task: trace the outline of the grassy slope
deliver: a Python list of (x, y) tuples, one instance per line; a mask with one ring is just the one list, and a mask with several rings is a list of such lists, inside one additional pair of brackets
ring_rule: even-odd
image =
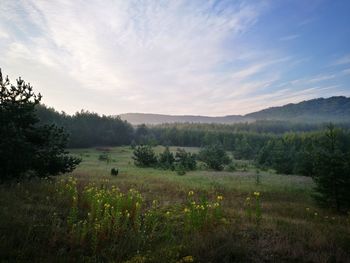
[[(197, 247), (193, 247), (193, 253), (197, 259), (204, 261), (208, 258), (213, 262), (221, 262), (219, 258), (230, 253), (244, 253), (245, 260), (260, 262), (276, 261), (303, 262), (326, 262), (330, 260), (345, 262), (350, 255), (350, 234), (348, 218), (334, 214), (328, 210), (321, 210), (315, 206), (310, 196), (312, 192), (313, 184), (310, 178), (298, 176), (286, 176), (265, 172), (261, 173), (261, 184), (256, 186), (254, 168), (244, 172), (216, 172), (201, 170), (190, 172), (183, 176), (178, 176), (175, 172), (149, 168), (139, 168), (134, 166), (131, 158), (132, 152), (129, 147), (117, 147), (110, 150), (113, 161), (109, 163), (98, 161), (99, 152), (94, 149), (76, 149), (71, 152), (82, 157), (84, 162), (72, 173), (81, 183), (94, 181), (98, 183), (105, 179), (109, 179), (109, 184), (117, 185), (122, 189), (136, 188), (150, 201), (154, 199), (160, 200), (162, 206), (166, 207), (178, 203), (183, 203), (189, 190), (194, 190), (197, 194), (215, 197), (218, 193), (223, 194), (225, 198), (223, 203), (227, 216), (231, 223), (226, 232), (218, 232), (214, 236), (198, 241)], [(53, 190), (50, 185), (44, 182), (30, 183), (10, 188), (2, 186), (0, 203), (2, 208), (0, 216), (1, 238), (0, 256), (8, 260), (12, 257), (19, 259), (25, 258), (32, 254), (37, 258), (47, 259), (45, 252), (39, 252), (31, 246), (46, 245), (42, 240), (50, 239), (50, 233), (39, 227), (50, 224), (50, 219), (46, 215), (53, 210), (50, 199)], [(260, 191), (262, 196), (263, 221), (259, 228), (247, 221), (244, 206), (245, 198), (254, 191)], [(115, 177), (110, 177), (110, 170), (113, 166), (119, 169), (119, 175)], [(36, 241), (32, 233), (42, 233), (41, 240)], [(198, 150), (194, 148), (186, 148), (194, 152)], [(156, 151), (162, 151), (162, 147), (157, 147)], [(173, 146), (171, 150), (177, 149)], [(17, 255), (22, 252), (22, 256)]]

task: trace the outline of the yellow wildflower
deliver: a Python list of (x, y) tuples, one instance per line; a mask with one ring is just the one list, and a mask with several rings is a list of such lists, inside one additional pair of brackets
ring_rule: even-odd
[(260, 196), (260, 192), (254, 192), (254, 196), (259, 197)]
[(193, 256), (185, 256), (187, 257), (183, 257), (182, 260), (184, 262), (194, 262), (194, 260)]
[(217, 196), (217, 200), (219, 200), (219, 201), (223, 200), (223, 196), (222, 195), (218, 195), (220, 196)]
[(188, 196), (193, 196), (194, 194), (194, 190), (193, 192), (192, 190), (188, 192)]

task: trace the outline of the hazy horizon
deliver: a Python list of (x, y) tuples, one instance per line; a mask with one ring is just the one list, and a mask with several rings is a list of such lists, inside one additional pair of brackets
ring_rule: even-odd
[(58, 110), (71, 114), (82, 109), (109, 115), (117, 115), (125, 113), (145, 113), (150, 114), (212, 116), (241, 115), (267, 108), (321, 97), (350, 96), (350, 2), (324, 0), (294, 1), (167, 1), (20, 1), (3, 0), (0, 6), (0, 67), (5, 75), (9, 75), (12, 82), (19, 76), (34, 86), (34, 90), (43, 94), (43, 103)]

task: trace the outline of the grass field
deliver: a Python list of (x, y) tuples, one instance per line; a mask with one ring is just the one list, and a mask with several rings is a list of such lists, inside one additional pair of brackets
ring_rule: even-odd
[[(149, 168), (140, 168), (135, 166), (131, 157), (132, 153), (131, 147), (116, 147), (107, 149), (111, 159), (109, 163), (97, 159), (104, 149), (74, 149), (70, 151), (74, 154), (80, 156), (83, 160), (79, 167), (70, 175), (61, 176), (56, 179), (36, 180), (9, 185), (2, 185), (0, 189), (1, 212), (0, 217), (0, 257), (2, 262), (22, 261), (73, 262), (77, 261), (92, 262), (257, 262), (350, 262), (350, 230), (349, 215), (339, 215), (327, 209), (321, 209), (315, 205), (312, 198), (313, 181), (310, 177), (278, 175), (271, 172), (260, 172), (260, 184), (256, 184), (256, 170), (249, 162), (246, 171), (224, 172), (208, 171), (199, 163), (199, 169), (181, 176), (173, 171)], [(143, 200), (140, 217), (142, 219), (153, 211), (157, 222), (153, 236), (143, 236), (138, 232), (134, 234), (124, 232), (118, 239), (104, 235), (94, 249), (87, 248), (91, 241), (75, 242), (72, 234), (79, 223), (73, 225), (69, 228), (69, 219), (72, 214), (72, 203), (66, 196), (57, 195), (58, 187), (70, 176), (76, 179), (76, 187), (78, 200), (76, 218), (83, 218), (87, 204), (80, 201), (85, 187), (94, 183), (94, 187), (101, 189), (110, 189), (113, 184), (124, 194), (130, 189), (136, 189), (142, 196)], [(220, 215), (215, 214), (198, 227), (187, 220), (183, 212), (190, 199), (209, 206), (211, 200), (216, 200), (223, 195), (220, 205)], [(110, 168), (119, 168), (118, 176), (110, 176)], [(186, 148), (187, 151), (197, 152), (197, 148)], [(163, 147), (155, 147), (157, 152), (163, 151)], [(158, 204), (152, 209), (153, 200)], [(137, 248), (131, 245), (138, 242)], [(174, 152), (177, 147), (170, 147)]]

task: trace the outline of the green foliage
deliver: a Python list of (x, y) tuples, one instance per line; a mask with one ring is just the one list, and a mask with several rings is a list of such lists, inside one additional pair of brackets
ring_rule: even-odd
[(230, 172), (234, 172), (237, 171), (237, 166), (234, 164), (236, 163), (230, 162), (226, 167), (225, 169)]
[(186, 231), (204, 230), (208, 230), (216, 225), (220, 223), (220, 221), (223, 217), (222, 214), (221, 203), (224, 196), (218, 195), (215, 201), (210, 202), (205, 198), (196, 199), (193, 191), (189, 191), (188, 196), (188, 204), (184, 209), (186, 224), (185, 222)]
[(126, 145), (130, 144), (133, 137), (133, 129), (131, 125), (125, 121), (121, 120), (120, 117), (100, 115), (87, 111), (80, 111), (71, 116), (63, 112), (59, 113), (52, 108), (49, 108), (44, 105), (37, 105), (35, 108), (41, 124), (55, 124), (64, 127), (66, 131), (70, 134), (68, 145), (69, 147), (76, 148), (99, 146), (113, 146)]
[(152, 148), (152, 147), (148, 145), (143, 145), (145, 146), (138, 146), (134, 149), (133, 153), (133, 157), (132, 157), (136, 166), (145, 167), (152, 167), (156, 165), (157, 163), (157, 159), (155, 153)]
[(119, 170), (115, 168), (112, 168), (111, 171), (111, 175), (113, 176), (117, 176), (119, 172)]
[(40, 103), (41, 95), (34, 94), (32, 87), (20, 78), (17, 81), (16, 85), (11, 85), (8, 77), (4, 78), (0, 70), (0, 139), (0, 181), (15, 179), (30, 175), (44, 177), (50, 175), (56, 175), (60, 173), (70, 172), (80, 163), (80, 159), (67, 155), (65, 148), (68, 138), (63, 129), (53, 125), (48, 125), (38, 126), (39, 121), (35, 113), (35, 107)]
[(237, 138), (235, 141), (234, 157), (237, 159), (252, 159), (252, 158), (254, 155), (254, 150), (252, 146), (250, 144), (248, 140), (247, 136), (242, 136), (242, 138)]
[(174, 170), (174, 166), (175, 158), (173, 153), (171, 152), (170, 151), (168, 145), (163, 152), (159, 154), (158, 163), (161, 168), (166, 169)]
[(350, 208), (350, 157), (350, 149), (347, 147), (343, 147), (346, 139), (341, 129), (336, 129), (332, 124), (327, 127), (327, 129), (315, 155), (316, 158), (315, 163), (315, 173), (314, 180), (316, 184), (316, 190), (318, 194), (314, 196), (318, 202), (324, 205), (336, 208), (339, 211), (345, 211)]
[(177, 175), (180, 175), (181, 176), (186, 174), (186, 169), (181, 165), (176, 165), (175, 168), (175, 172), (176, 170)]
[(228, 164), (232, 161), (231, 160), (224, 149), (221, 145), (215, 144), (217, 145), (213, 145), (207, 146), (201, 149), (198, 156), (200, 160), (207, 164), (207, 166), (211, 169), (217, 170), (219, 171), (223, 170), (224, 166)]
[(175, 156), (175, 165), (177, 170), (180, 171), (182, 170), (187, 171), (195, 170), (196, 168), (196, 155), (189, 152), (186, 152), (184, 149), (178, 148), (176, 153)]
[[(204, 197), (199, 200), (194, 196), (194, 192), (190, 191), (185, 204), (169, 207), (165, 210), (161, 209), (158, 201), (147, 202), (137, 190), (131, 188), (125, 193), (113, 185), (109, 188), (104, 185), (99, 186), (90, 183), (81, 190), (78, 186), (78, 181), (71, 177), (66, 180), (60, 180), (56, 185), (59, 199), (65, 199), (69, 209), (68, 214), (59, 225), (53, 225), (53, 234), (70, 249), (83, 249), (87, 255), (99, 256), (105, 259), (112, 259), (122, 263), (131, 256), (140, 255), (146, 255), (151, 250), (163, 244), (181, 243), (183, 247), (188, 246), (186, 239), (189, 235), (212, 232), (225, 222), (221, 205), (224, 196), (218, 195), (215, 201), (211, 201)], [(174, 254), (169, 256), (173, 259), (179, 257), (178, 253)], [(103, 183), (109, 183), (105, 179)], [(59, 231), (61, 227), (65, 231)]]
[(110, 155), (106, 152), (104, 152), (100, 154), (98, 158), (100, 162), (101, 161), (104, 161), (108, 163), (111, 161)]
[(261, 181), (260, 170), (256, 170), (256, 184), (259, 185), (261, 184)]
[(262, 217), (262, 208), (261, 203), (260, 192), (256, 192), (256, 190), (252, 195), (248, 196), (245, 201), (245, 206), (247, 218), (250, 220), (254, 220), (257, 226), (261, 223)]

